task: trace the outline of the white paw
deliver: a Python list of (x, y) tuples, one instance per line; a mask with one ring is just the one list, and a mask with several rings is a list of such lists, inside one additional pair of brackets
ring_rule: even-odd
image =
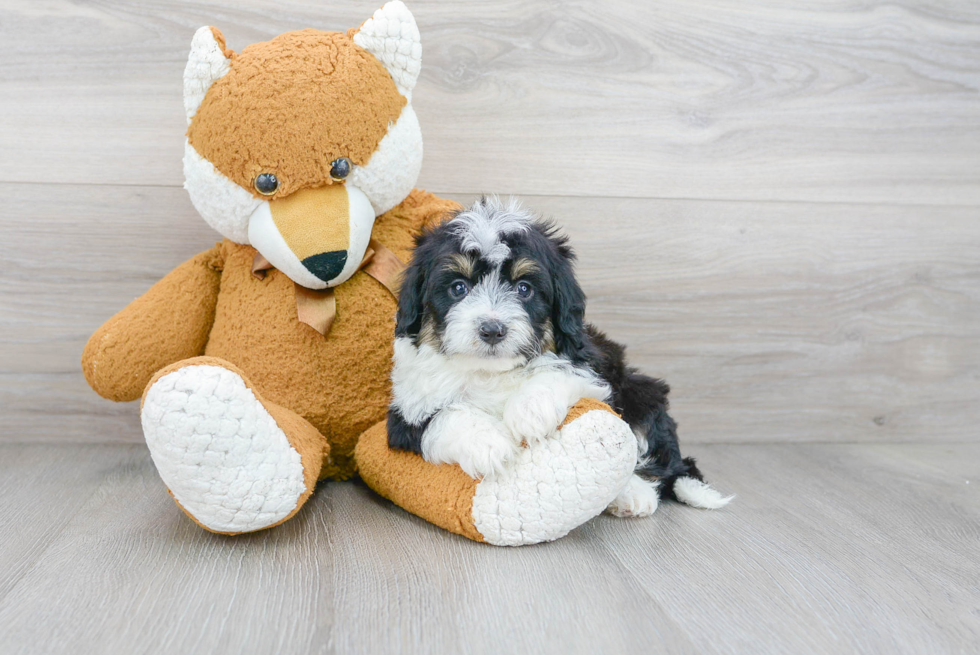
[(502, 472), (518, 452), (518, 448), (511, 438), (496, 430), (485, 430), (473, 432), (470, 436), (470, 443), (459, 453), (457, 462), (463, 471), (475, 479), (488, 477), (492, 477)]
[(422, 449), (424, 458), (431, 463), (454, 463), (459, 465), (463, 471), (475, 479), (500, 474), (520, 450), (519, 446), (507, 432), (503, 425), (481, 412), (467, 408), (445, 409), (435, 416), (423, 436)]
[(646, 517), (652, 515), (657, 509), (659, 505), (659, 482), (645, 480), (634, 474), (630, 479), (627, 485), (605, 510), (616, 517)]
[(504, 422), (510, 432), (516, 439), (526, 441), (528, 445), (532, 445), (556, 433), (558, 427), (567, 415), (568, 406), (564, 399), (546, 389), (539, 389), (517, 393), (508, 400), (504, 410)]
[(200, 523), (212, 531), (234, 533), (257, 530), (278, 523), (294, 510), (306, 488), (301, 457), (272, 417), (238, 375), (222, 367), (210, 365), (192, 365), (174, 371), (158, 379), (147, 392), (142, 406), (141, 417), (146, 442), (159, 474), (180, 505)]

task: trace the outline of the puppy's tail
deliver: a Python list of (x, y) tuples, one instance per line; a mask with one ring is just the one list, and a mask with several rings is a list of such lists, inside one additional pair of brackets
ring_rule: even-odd
[(649, 479), (659, 479), (661, 498), (676, 500), (696, 508), (707, 509), (718, 509), (724, 507), (733, 499), (735, 495), (724, 496), (704, 481), (703, 476), (697, 467), (694, 457), (686, 457), (671, 466), (665, 467), (651, 460), (641, 461), (635, 472), (642, 477)]
[(687, 474), (678, 477), (673, 480), (672, 491), (677, 500), (694, 507), (705, 509), (718, 509), (725, 506), (733, 499), (735, 495), (724, 496), (704, 481), (702, 476), (696, 465), (694, 458), (689, 457), (682, 460), (689, 468)]
[(660, 480), (660, 497), (677, 500), (691, 506), (706, 509), (716, 509), (726, 506), (735, 496), (723, 496), (705, 482), (694, 458), (681, 456), (677, 432), (677, 424), (667, 412), (669, 387), (661, 381), (636, 373), (627, 376), (623, 389), (624, 406), (641, 410), (643, 419), (632, 426), (645, 448), (635, 471), (639, 476), (651, 480)]

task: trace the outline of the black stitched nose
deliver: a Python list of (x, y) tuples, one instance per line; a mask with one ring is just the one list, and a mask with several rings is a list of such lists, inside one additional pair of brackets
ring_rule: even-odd
[(500, 321), (486, 321), (480, 324), (479, 333), (481, 340), (490, 345), (495, 345), (504, 339), (507, 333), (507, 328)]
[(339, 275), (342, 271), (346, 263), (348, 255), (347, 250), (341, 250), (322, 253), (308, 257), (302, 260), (303, 265), (318, 278), (324, 282), (328, 282)]

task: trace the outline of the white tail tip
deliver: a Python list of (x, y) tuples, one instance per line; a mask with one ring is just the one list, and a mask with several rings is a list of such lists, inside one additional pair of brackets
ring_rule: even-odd
[(674, 493), (678, 500), (691, 506), (704, 509), (717, 509), (725, 506), (733, 499), (734, 495), (724, 497), (707, 484), (694, 478), (685, 476), (676, 479), (673, 486)]

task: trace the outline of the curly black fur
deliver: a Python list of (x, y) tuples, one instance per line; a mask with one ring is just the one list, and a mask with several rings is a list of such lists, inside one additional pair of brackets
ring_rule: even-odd
[(703, 481), (703, 477), (696, 465), (694, 457), (683, 458), (680, 452), (676, 421), (668, 414), (668, 396), (670, 389), (666, 382), (643, 374), (627, 364), (624, 346), (613, 341), (592, 325), (586, 323), (584, 330), (589, 345), (585, 361), (597, 374), (610, 384), (613, 392), (609, 402), (633, 430), (646, 439), (646, 449), (641, 454), (636, 473), (647, 479), (661, 481), (660, 491), (661, 497), (674, 499), (673, 484), (678, 477), (689, 476)]

